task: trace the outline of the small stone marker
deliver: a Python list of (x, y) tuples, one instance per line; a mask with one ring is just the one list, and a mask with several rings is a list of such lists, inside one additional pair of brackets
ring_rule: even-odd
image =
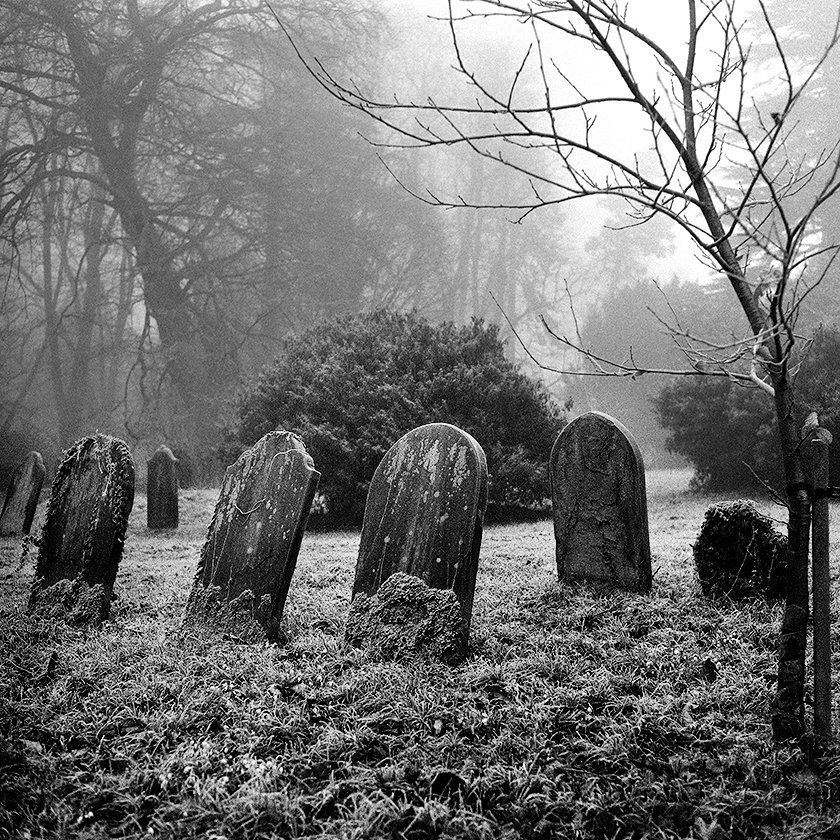
[(179, 522), (177, 460), (169, 448), (162, 444), (147, 462), (147, 525), (149, 529), (170, 529), (177, 528)]
[(283, 610), (296, 563), (303, 534), (320, 477), (300, 437), (288, 432), (275, 430), (266, 435), (227, 469), (186, 609), (185, 624), (194, 626), (198, 624), (251, 641), (267, 638), (272, 642), (278, 638)]
[[(428, 588), (453, 591), (460, 606), (460, 627), (456, 628), (460, 655), (466, 651), (487, 497), (487, 472), (485, 455), (480, 445), (467, 433), (450, 424), (432, 423), (415, 429), (404, 436), (388, 451), (377, 468), (368, 492), (348, 625), (351, 629), (358, 621), (357, 612), (367, 613), (371, 609), (369, 600), (391, 576), (398, 572), (418, 578)], [(413, 620), (414, 606), (406, 604), (407, 624)], [(446, 658), (457, 658), (454, 650)], [(353, 642), (352, 630), (346, 640)], [(389, 608), (393, 624), (394, 610)]]
[(7, 489), (4, 503), (0, 517), (0, 536), (20, 536), (29, 534), (37, 506), (45, 476), (45, 469), (41, 454), (32, 450), (15, 470)]
[(47, 507), (29, 606), (29, 610), (63, 615), (70, 621), (82, 623), (104, 619), (109, 615), (113, 586), (122, 554), (129, 515), (133, 504), (135, 471), (130, 451), (124, 441), (105, 435), (97, 435), (80, 439), (66, 451), (56, 474)]
[(633, 591), (650, 591), (652, 578), (644, 468), (641, 453), (631, 435), (618, 421), (601, 412), (588, 412), (571, 421), (560, 433), (552, 449), (550, 465), (557, 566), (560, 579), (582, 580)]

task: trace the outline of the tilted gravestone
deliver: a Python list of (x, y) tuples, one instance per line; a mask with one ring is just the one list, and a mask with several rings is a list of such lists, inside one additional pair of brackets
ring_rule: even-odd
[(274, 431), (267, 434), (227, 469), (186, 609), (185, 622), (187, 626), (199, 625), (246, 640), (277, 640), (284, 607), (309, 513), (320, 477), (300, 438), (290, 432)]
[(29, 534), (37, 506), (45, 476), (45, 468), (40, 453), (34, 451), (29, 453), (13, 474), (7, 490), (0, 518), (0, 536), (20, 536)]
[(103, 619), (109, 615), (113, 586), (122, 554), (129, 515), (133, 505), (135, 472), (134, 463), (127, 445), (119, 439), (98, 434), (79, 440), (66, 451), (55, 477), (47, 507), (29, 606), (30, 610), (65, 615), (69, 620), (81, 623)]
[(162, 444), (147, 462), (147, 525), (149, 529), (172, 529), (178, 527), (179, 522), (177, 460), (169, 448)]
[(652, 578), (644, 468), (641, 453), (629, 432), (617, 420), (599, 412), (588, 412), (575, 419), (561, 431), (552, 449), (550, 465), (557, 566), (560, 579), (579, 580), (634, 591), (647, 591), (651, 588)]
[[(351, 644), (361, 644), (372, 631), (370, 617), (378, 616), (380, 635), (410, 633), (419, 647), (430, 649), (429, 636), (452, 637), (453, 643), (431, 653), (452, 662), (466, 651), (488, 490), (486, 460), (482, 447), (470, 435), (450, 424), (434, 423), (418, 427), (401, 438), (384, 456), (371, 482), (366, 505), (346, 637)], [(459, 624), (454, 633), (440, 624), (449, 613), (447, 603), (427, 590), (452, 590), (460, 608)], [(380, 593), (380, 586), (397, 572), (422, 580), (422, 588), (404, 582)], [(396, 599), (394, 603), (378, 603), (380, 596)], [(418, 622), (428, 625), (427, 630), (416, 631)]]

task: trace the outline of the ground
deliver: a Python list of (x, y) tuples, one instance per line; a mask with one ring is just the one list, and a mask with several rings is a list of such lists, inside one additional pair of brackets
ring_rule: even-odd
[[(180, 530), (153, 534), (145, 528), (145, 497), (136, 497), (110, 621), (93, 630), (27, 617), (24, 606), (34, 567), (34, 549), (22, 557), (20, 541), (0, 539), (0, 837), (43, 838), (157, 837), (526, 838), (840, 838), (840, 754), (836, 748), (773, 744), (768, 721), (780, 607), (762, 602), (710, 602), (701, 596), (691, 563), (691, 546), (711, 498), (690, 494), (685, 470), (648, 473), (654, 587), (651, 595), (607, 594), (557, 584), (550, 521), (485, 528), (468, 659), (456, 668), (434, 663), (382, 663), (342, 643), (359, 533), (307, 533), (286, 610), (286, 640), (281, 645), (250, 645), (182, 633), (181, 618), (217, 491), (182, 491)], [(764, 501), (760, 509), (781, 518), (784, 511)]]

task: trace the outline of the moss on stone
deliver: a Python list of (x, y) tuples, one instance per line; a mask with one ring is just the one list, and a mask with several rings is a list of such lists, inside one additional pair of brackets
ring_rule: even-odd
[(384, 659), (401, 660), (427, 655), (451, 664), (463, 658), (466, 651), (466, 633), (460, 604), (453, 590), (431, 588), (417, 577), (400, 572), (390, 576), (373, 595), (357, 594), (352, 602), (345, 630), (345, 641), (352, 646), (368, 649)]
[(226, 600), (219, 586), (206, 587), (196, 584), (191, 592), (186, 608), (185, 625), (194, 628), (199, 627), (215, 635), (231, 636), (243, 642), (278, 641), (280, 636), (280, 628), (270, 623), (271, 603), (270, 596), (264, 595), (257, 604), (253, 590), (247, 589), (231, 600)]
[(782, 597), (784, 593), (786, 569), (787, 537), (775, 530), (771, 519), (759, 513), (751, 502), (743, 500), (713, 504), (708, 509), (693, 549), (694, 561), (703, 594), (739, 598), (760, 595), (771, 599)]
[(100, 584), (91, 585), (82, 580), (63, 579), (45, 588), (35, 587), (30, 602), (30, 610), (42, 617), (54, 619), (64, 619), (69, 625), (85, 625), (99, 622), (108, 617), (110, 606), (110, 598), (104, 587)]

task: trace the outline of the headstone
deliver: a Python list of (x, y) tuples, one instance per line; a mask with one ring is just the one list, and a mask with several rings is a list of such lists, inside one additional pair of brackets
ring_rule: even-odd
[(566, 580), (584, 580), (597, 584), (634, 591), (647, 591), (651, 589), (652, 577), (644, 468), (641, 453), (629, 432), (617, 420), (599, 412), (588, 412), (573, 420), (560, 433), (551, 451), (550, 468), (558, 576)]
[(29, 453), (13, 474), (7, 490), (0, 518), (0, 536), (20, 536), (29, 534), (45, 477), (45, 469), (41, 455), (34, 451)]
[(147, 525), (149, 529), (170, 529), (177, 528), (179, 522), (177, 460), (169, 448), (162, 444), (147, 462)]
[(249, 641), (267, 638), (272, 641), (278, 638), (283, 611), (307, 520), (320, 477), (300, 438), (290, 432), (274, 431), (267, 434), (227, 469), (186, 609), (185, 623), (192, 626), (199, 625)]
[(404, 436), (387, 452), (375, 472), (368, 493), (353, 590), (350, 624), (355, 621), (354, 611), (369, 609), (367, 600), (358, 596), (373, 596), (387, 579), (399, 572), (419, 578), (428, 588), (453, 591), (460, 606), (460, 625), (458, 635), (462, 652), (466, 650), (488, 490), (486, 460), (482, 447), (467, 433), (450, 424), (432, 423), (415, 429)]
[(29, 604), (30, 610), (65, 616), (70, 621), (82, 623), (104, 619), (109, 615), (113, 586), (122, 554), (129, 515), (133, 504), (135, 471), (130, 451), (124, 442), (110, 436), (97, 434), (80, 440), (66, 451), (55, 477), (46, 512)]

